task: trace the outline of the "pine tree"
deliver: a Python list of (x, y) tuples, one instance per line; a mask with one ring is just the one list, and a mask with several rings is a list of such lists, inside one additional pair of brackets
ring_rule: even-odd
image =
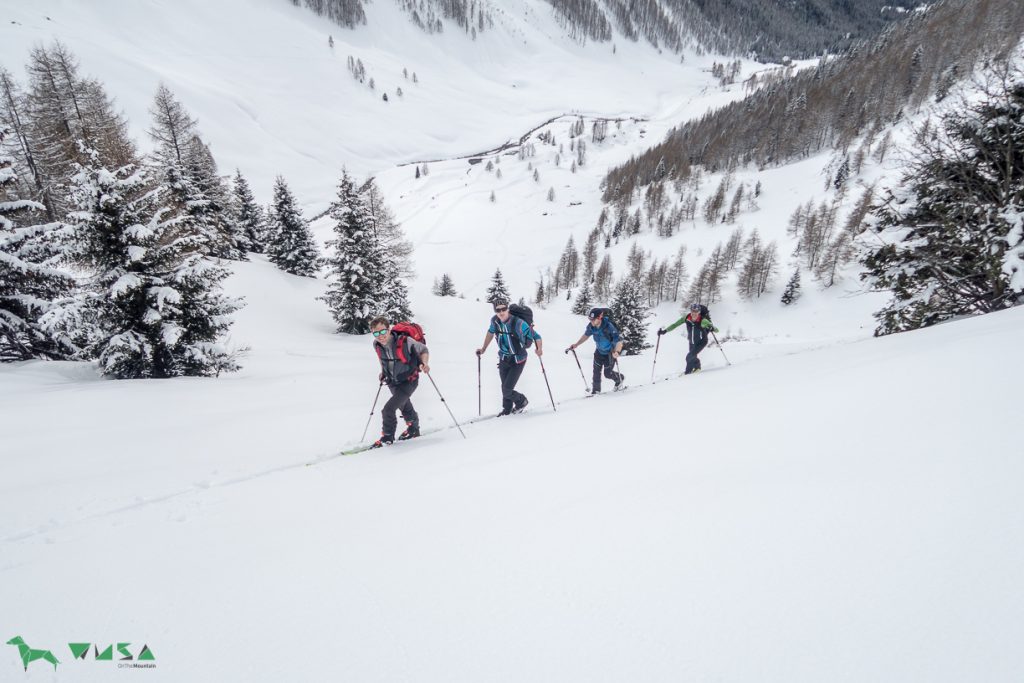
[(204, 258), (205, 240), (177, 210), (168, 190), (154, 180), (148, 167), (122, 167), (112, 172), (99, 163), (95, 154), (92, 163), (82, 166), (72, 180), (77, 210), (68, 216), (74, 237), (76, 262), (93, 268), (96, 273), (85, 294), (96, 323), (88, 354), (98, 359), (102, 374), (121, 379), (170, 377), (182, 375), (213, 375), (238, 369), (232, 353), (218, 341), (230, 328), (229, 315), (240, 307), (240, 303), (223, 295), (220, 285), (229, 274), (226, 268)]
[(270, 227), (271, 237), (267, 247), (267, 252), (272, 262), (279, 268), (291, 274), (315, 278), (319, 269), (319, 254), (307, 222), (303, 217), (283, 177), (279, 176), (275, 180), (272, 223)]
[(205, 252), (213, 256), (236, 260), (245, 260), (245, 234), (231, 215), (229, 193), (223, 181), (217, 173), (216, 164), (207, 146), (200, 137), (194, 120), (166, 86), (160, 83), (150, 111), (154, 121), (148, 133), (157, 145), (152, 162), (187, 218), (194, 226), (194, 231), (205, 239)]
[(623, 343), (622, 351), (623, 355), (634, 355), (651, 346), (647, 339), (647, 334), (649, 311), (645, 297), (637, 280), (625, 277), (620, 283), (616, 290), (615, 296), (610, 305), (615, 323), (619, 329)]
[(334, 239), (327, 243), (335, 252), (326, 259), (330, 274), (331, 282), (324, 297), (340, 332), (350, 334), (366, 334), (369, 330), (369, 322), (380, 306), (380, 282), (376, 279), (384, 268), (381, 262), (379, 242), (372, 228), (370, 215), (364, 199), (347, 171), (343, 171), (336, 199), (330, 206), (329, 214), (334, 221)]
[[(39, 202), (18, 198), (16, 191), (18, 186), (16, 173), (13, 167), (14, 159), (5, 153), (8, 130), (0, 127), (0, 361), (27, 360), (33, 358), (67, 358), (77, 349), (47, 328), (43, 318), (56, 308), (56, 302), (70, 293), (74, 286), (73, 278), (59, 267), (64, 252), (55, 238), (61, 225), (55, 223), (33, 224), (31, 218), (45, 218), (45, 206)], [(29, 218), (28, 225), (14, 221)]]
[(452, 278), (446, 273), (444, 273), (439, 281), (435, 281), (433, 292), (436, 296), (449, 297), (453, 297), (458, 296)]
[(876, 316), (879, 322), (877, 335), (929, 326), (957, 316), (985, 313), (1024, 303), (1024, 233), (1021, 229), (1021, 215), (1024, 210), (1024, 73), (991, 74), (976, 102), (964, 110), (956, 109), (944, 114), (940, 134), (927, 137), (900, 186), (892, 190), (875, 214), (885, 245), (868, 255), (865, 261), (868, 271), (864, 276), (878, 287), (892, 290), (893, 298)]
[(487, 291), (486, 302), (493, 304), (499, 300), (509, 302), (511, 298), (499, 267), (492, 277), (492, 281), (491, 285)]
[(244, 248), (248, 251), (263, 254), (266, 228), (263, 212), (256, 203), (247, 181), (237, 168), (234, 185), (234, 199), (233, 206), (235, 214), (233, 220), (239, 228), (244, 239)]
[(593, 295), (589, 281), (585, 280), (577, 295), (572, 307), (571, 312), (578, 315), (587, 315), (593, 302)]
[(412, 261), (412, 245), (406, 239), (401, 227), (384, 201), (383, 195), (372, 177), (360, 188), (360, 194), (366, 207), (369, 225), (372, 230), (377, 249), (376, 259), (380, 265), (375, 274), (378, 311), (393, 321), (409, 320), (413, 317), (406, 280), (413, 276)]
[(800, 269), (797, 267), (787, 284), (781, 298), (781, 302), (785, 305), (790, 305), (797, 301), (801, 296)]

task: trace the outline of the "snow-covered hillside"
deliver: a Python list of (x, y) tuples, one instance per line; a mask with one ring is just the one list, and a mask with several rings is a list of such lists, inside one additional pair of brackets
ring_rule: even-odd
[[(427, 434), (421, 440), (366, 455), (337, 457), (358, 442), (377, 388), (377, 361), (368, 338), (336, 334), (322, 295), (325, 281), (284, 274), (260, 256), (232, 264), (227, 293), (244, 298), (229, 341), (244, 348), (241, 371), (216, 378), (108, 381), (98, 377), (92, 364), (28, 361), (0, 366), (0, 634), (53, 650), (62, 663), (35, 662), (24, 673), (14, 646), (0, 650), (0, 680), (109, 681), (117, 662), (75, 661), (66, 643), (132, 643), (156, 653), (156, 670), (136, 673), (165, 681), (1015, 681), (1024, 668), (1020, 647), (1024, 517), (1013, 391), (1023, 380), (1017, 357), (1024, 312), (1016, 310), (908, 334), (872, 340), (873, 314), (885, 296), (865, 291), (851, 266), (831, 289), (804, 279), (804, 297), (793, 307), (778, 302), (796, 240), (785, 229), (794, 208), (837, 198), (824, 154), (773, 170), (738, 169), (735, 180), (763, 191), (729, 226), (689, 220), (671, 238), (645, 231), (609, 246), (617, 277), (633, 243), (659, 260), (686, 246), (690, 275), (736, 227), (778, 242), (782, 262), (772, 290), (753, 302), (738, 298), (733, 275), (712, 309), (725, 349), (707, 348), (703, 374), (680, 380), (686, 344), (677, 334), (662, 339), (651, 385), (653, 349), (621, 360), (629, 391), (586, 400), (590, 347), (580, 349), (587, 381), (562, 350), (585, 329), (564, 298), (536, 308), (553, 411), (538, 358), (531, 358), (521, 383), (530, 411), (517, 417), (467, 423), (463, 441), (428, 380), (413, 396)], [(484, 40), (455, 31), (428, 37), (389, 1), (367, 4), (368, 26), (348, 32), (282, 0), (7, 3), (0, 26), (0, 61), (17, 76), (32, 45), (61, 39), (125, 110), (144, 147), (151, 97), (162, 80), (197, 118), (224, 174), (239, 167), (250, 180), (261, 204), (278, 173), (286, 177), (311, 218), (332, 196), (342, 168), (374, 176), (413, 245), (417, 276), (408, 284), (431, 351), (432, 376), (459, 421), (477, 418), (477, 357), (491, 311), (481, 300), (495, 268), (501, 268), (515, 298), (532, 295), (571, 235), (581, 247), (602, 211), (600, 182), (609, 169), (663, 138), (672, 126), (744, 94), (741, 85), (721, 88), (708, 71), (716, 57), (660, 53), (644, 43), (574, 44), (554, 26), (550, 6), (532, 0), (509, 0), (494, 6), (499, 25)], [(901, 172), (898, 153), (853, 176), (839, 212), (844, 217), (864, 186), (884, 184)], [(492, 349), (482, 363), (482, 413), (493, 415), (501, 402)], [(587, 160), (573, 171), (568, 127), (584, 116)], [(653, 330), (676, 319), (680, 302), (665, 302), (651, 314)], [(363, 60), (375, 90), (353, 80), (345, 66), (349, 55)], [(463, 299), (429, 293), (434, 277), (451, 275)], [(595, 118), (612, 118), (605, 141), (588, 134)], [(699, 192), (702, 202), (722, 174), (709, 174)], [(525, 135), (534, 155), (519, 159), (517, 143)], [(317, 237), (330, 238), (330, 220), (317, 220)]]
[[(676, 681), (1015, 681), (1022, 669), (1019, 577), (1024, 570), (1024, 531), (1013, 388), (1023, 380), (1016, 357), (1024, 316), (1016, 310), (897, 336), (758, 361), (589, 400), (564, 400), (552, 414), (535, 381), (527, 389), (536, 407), (526, 415), (467, 426), (465, 441), (451, 428), (384, 452), (327, 460), (330, 444), (296, 428), (306, 424), (348, 435), (361, 429), (363, 415), (334, 410), (342, 401), (300, 401), (292, 389), (330, 371), (298, 347), (262, 400), (243, 376), (209, 381), (208, 405), (194, 405), (183, 382), (59, 382), (21, 388), (3, 384), (3, 434), (16, 428), (9, 417), (61, 410), (69, 421), (63, 448), (6, 449), (0, 597), (4, 633), (53, 650), (62, 661), (56, 670), (33, 662), (26, 675), (13, 649), (0, 659), (4, 680), (110, 681), (116, 662), (74, 661), (64, 643), (86, 640), (147, 644), (156, 656), (153, 680)], [(434, 373), (460, 418), (475, 413), (470, 391), (439, 362)], [(443, 408), (425, 385), (415, 398), (434, 426), (443, 424)], [(148, 407), (130, 415), (114, 395), (146, 393)], [(154, 412), (167, 419), (160, 433), (138, 433)], [(111, 444), (105, 452), (76, 447), (99, 433)], [(37, 444), (56, 437), (41, 418), (35, 426)], [(647, 365), (625, 370), (642, 381)], [(336, 395), (356, 390), (337, 381)]]

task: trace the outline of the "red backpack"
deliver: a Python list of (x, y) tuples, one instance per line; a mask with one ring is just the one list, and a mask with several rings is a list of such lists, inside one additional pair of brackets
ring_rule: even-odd
[[(397, 357), (402, 364), (414, 366), (414, 370), (411, 374), (407, 381), (410, 381), (418, 376), (418, 358), (416, 363), (411, 363), (405, 352), (405, 342), (403, 337), (407, 336), (420, 343), (425, 343), (425, 336), (422, 327), (417, 323), (405, 321), (394, 324), (391, 329), (392, 334), (398, 335), (395, 348)], [(381, 355), (380, 347), (376, 348), (379, 358)]]

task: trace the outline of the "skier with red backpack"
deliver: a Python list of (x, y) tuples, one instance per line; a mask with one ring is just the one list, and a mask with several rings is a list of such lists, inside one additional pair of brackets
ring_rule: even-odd
[(526, 396), (514, 389), (525, 367), (528, 356), (527, 349), (536, 342), (536, 353), (539, 357), (543, 355), (541, 336), (533, 329), (533, 319), (532, 312), (527, 306), (511, 305), (505, 299), (496, 299), (493, 303), (494, 315), (491, 319), (482, 347), (476, 350), (477, 356), (481, 356), (496, 336), (498, 340), (499, 372), (502, 387), (503, 407), (498, 417), (521, 412), (529, 402)]
[(376, 448), (394, 443), (397, 424), (396, 411), (400, 411), (406, 423), (406, 429), (398, 436), (398, 440), (406, 440), (420, 436), (419, 419), (411, 400), (411, 395), (416, 391), (420, 372), (429, 373), (429, 350), (425, 344), (422, 328), (416, 323), (400, 322), (391, 327), (387, 318), (377, 317), (369, 322), (374, 346), (381, 365), (380, 382), (387, 385), (392, 395), (382, 409), (382, 435), (371, 447)]

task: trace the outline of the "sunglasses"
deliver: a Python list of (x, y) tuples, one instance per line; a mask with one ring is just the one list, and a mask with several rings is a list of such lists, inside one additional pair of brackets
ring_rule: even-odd
[(384, 329), (373, 331), (372, 334), (375, 338), (380, 337), (387, 334), (389, 331), (389, 329), (385, 328)]
[(509, 310), (508, 307), (497, 307), (493, 310), (497, 313), (504, 312)]

